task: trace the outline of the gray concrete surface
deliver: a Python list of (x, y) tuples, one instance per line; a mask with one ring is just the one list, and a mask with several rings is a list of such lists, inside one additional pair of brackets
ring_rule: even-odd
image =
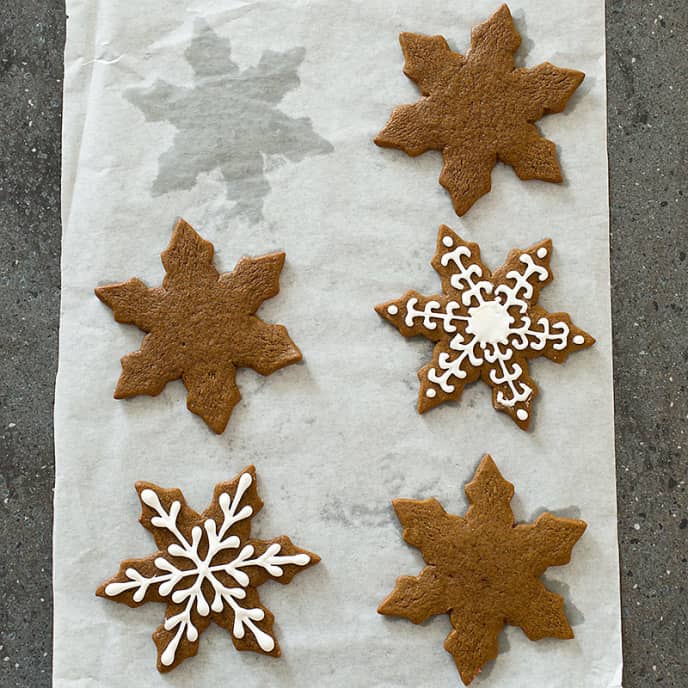
[[(688, 684), (688, 497), (686, 489), (688, 408), (688, 194), (687, 179), (688, 105), (688, 0), (607, 0), (609, 131), (619, 519), (621, 549), (625, 667), (624, 688), (686, 688)], [(60, 111), (64, 20), (63, 0), (2, 0), (0, 11), (0, 303), (0, 569), (0, 687), (41, 688), (50, 685), (51, 610), (50, 598), (51, 508), (53, 477), (52, 398), (57, 356), (60, 227), (59, 208)]]
[(60, 218), (59, 214), (62, 53), (64, 38), (64, 10), (61, 0), (0, 0), (0, 356), (0, 598), (0, 687), (39, 688), (50, 685), (51, 655), (51, 549), (53, 465), (52, 414), (53, 389), (56, 368), (59, 297)]
[(622, 617), (624, 630), (625, 688), (638, 688), (657, 684), (665, 688), (688, 687), (688, 496), (686, 485), (688, 462), (688, 199), (688, 2), (684, 0), (609, 0), (607, 5), (608, 121), (611, 193), (611, 228), (619, 525), (622, 572)]

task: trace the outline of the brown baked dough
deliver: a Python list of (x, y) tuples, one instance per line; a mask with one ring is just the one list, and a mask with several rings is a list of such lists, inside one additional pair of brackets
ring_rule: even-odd
[(541, 356), (562, 364), (570, 354), (591, 346), (596, 339), (572, 323), (569, 314), (561, 312), (550, 313), (537, 304), (540, 292), (554, 277), (551, 268), (552, 242), (546, 239), (526, 249), (514, 249), (508, 255), (504, 264), (492, 274), (482, 261), (478, 244), (465, 241), (448, 227), (443, 225), (439, 229), (436, 252), (431, 264), (441, 277), (442, 293), (427, 296), (411, 290), (400, 298), (378, 305), (375, 311), (399, 330), (404, 337), (423, 336), (435, 343), (432, 360), (418, 371), (419, 382), (418, 411), (423, 413), (447, 401), (460, 399), (466, 385), (481, 379), (492, 388), (493, 408), (508, 414), (521, 429), (528, 430), (531, 421), (533, 402), (537, 395), (537, 386), (529, 375), (529, 360)]
[(161, 287), (149, 289), (140, 279), (95, 288), (97, 297), (111, 308), (117, 322), (133, 324), (147, 333), (140, 349), (121, 358), (122, 370), (114, 395), (118, 399), (144, 394), (154, 396), (161, 393), (167, 382), (181, 378), (187, 389), (187, 408), (202, 418), (217, 433), (223, 432), (234, 407), (241, 397), (235, 378), (237, 367), (249, 367), (263, 375), (268, 375), (283, 367), (301, 360), (302, 356), (284, 326), (265, 323), (255, 315), (261, 303), (279, 293), (279, 276), (286, 256), (282, 252), (251, 258), (242, 258), (232, 272), (219, 274), (213, 265), (213, 244), (201, 238), (188, 223), (180, 219), (175, 226), (169, 246), (161, 255), (166, 274)]
[(498, 636), (505, 624), (519, 626), (531, 641), (549, 637), (569, 639), (574, 635), (565, 614), (563, 599), (546, 588), (540, 578), (548, 567), (568, 564), (573, 547), (585, 530), (586, 522), (543, 514), (533, 523), (515, 525), (510, 503), (514, 493), (513, 485), (504, 479), (490, 456), (485, 455), (472, 480), (464, 487), (470, 506), (463, 517), (448, 514), (435, 498), (424, 500), (394, 499), (393, 505), (402, 527), (405, 541), (420, 550), (427, 565), (417, 577), (403, 576), (397, 579), (396, 587), (377, 609), (380, 614), (405, 617), (417, 624), (436, 614), (448, 613), (453, 627), (443, 646), (453, 657), (463, 682), (467, 685), (476, 677), (485, 663), (498, 657)]
[(472, 30), (470, 50), (464, 55), (451, 51), (444, 37), (402, 32), (400, 40), (405, 60), (404, 73), (417, 84), (424, 97), (416, 103), (397, 107), (375, 141), (378, 146), (401, 149), (412, 157), (430, 150), (442, 151), (444, 164), (439, 180), (451, 195), (456, 213), (462, 215), (491, 188), (491, 171), (498, 160), (511, 166), (521, 180), (538, 179), (551, 182), (562, 182), (554, 143), (541, 136), (534, 123), (545, 114), (561, 112), (585, 76), (582, 72), (557, 67), (547, 62), (528, 69), (514, 67), (514, 53), (522, 41), (505, 3), (489, 19)]
[(251, 520), (261, 510), (263, 503), (258, 495), (255, 467), (250, 465), (232, 480), (217, 484), (209, 507), (201, 515), (189, 507), (179, 489), (165, 489), (151, 483), (137, 482), (136, 487), (142, 506), (140, 522), (153, 535), (158, 551), (146, 557), (122, 561), (118, 574), (101, 584), (95, 594), (136, 608), (150, 601), (167, 604), (164, 621), (152, 634), (158, 653), (157, 667), (160, 672), (170, 671), (187, 658), (197, 654), (200, 634), (213, 622), (228, 632), (237, 650), (248, 650), (276, 657), (281, 655), (273, 630), (274, 615), (260, 603), (257, 587), (270, 579), (287, 585), (296, 574), (320, 562), (319, 556), (295, 546), (285, 535), (267, 541), (250, 538)]

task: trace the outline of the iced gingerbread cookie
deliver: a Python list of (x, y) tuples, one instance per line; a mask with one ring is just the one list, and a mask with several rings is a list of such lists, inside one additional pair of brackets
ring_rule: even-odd
[(545, 114), (561, 112), (585, 76), (581, 72), (557, 67), (546, 62), (532, 68), (514, 68), (514, 54), (521, 42), (507, 5), (502, 5), (488, 20), (472, 29), (470, 50), (464, 55), (451, 51), (444, 37), (402, 32), (400, 40), (405, 59), (404, 74), (417, 84), (423, 96), (417, 103), (397, 107), (375, 141), (379, 146), (399, 149), (413, 157), (430, 150), (442, 151), (444, 163), (439, 182), (450, 194), (457, 214), (462, 215), (491, 188), (491, 171), (498, 160), (511, 166), (521, 180), (538, 179), (551, 182), (562, 182), (554, 143), (541, 136), (534, 123)]
[(187, 408), (198, 415), (217, 433), (223, 432), (234, 407), (241, 397), (235, 378), (237, 367), (249, 367), (266, 376), (303, 358), (284, 326), (262, 322), (255, 314), (261, 303), (279, 293), (279, 277), (286, 255), (280, 252), (253, 258), (242, 258), (231, 273), (218, 273), (213, 264), (214, 246), (200, 237), (188, 223), (180, 219), (175, 227), (169, 246), (161, 255), (166, 274), (161, 287), (149, 288), (138, 279), (96, 288), (97, 297), (111, 308), (117, 322), (133, 324), (147, 333), (139, 350), (121, 358), (122, 370), (114, 395), (118, 399), (144, 394), (154, 396), (161, 393), (167, 382), (181, 378), (187, 389)]
[(380, 614), (405, 617), (418, 625), (433, 615), (448, 614), (453, 628), (443, 646), (453, 657), (462, 680), (467, 685), (476, 677), (485, 663), (498, 657), (498, 636), (506, 623), (520, 627), (529, 639), (534, 641), (547, 637), (570, 639), (573, 633), (565, 614), (563, 599), (546, 588), (540, 578), (548, 567), (568, 564), (573, 547), (587, 527), (583, 521), (556, 517), (548, 513), (541, 514), (534, 523), (515, 525), (510, 503), (514, 493), (513, 485), (503, 478), (491, 457), (486, 455), (465, 490), (470, 506), (463, 517), (448, 514), (436, 499), (422, 500), (397, 499), (392, 501), (406, 542), (420, 550), (427, 565), (417, 577), (403, 576), (397, 579), (395, 588), (377, 609)]
[(401, 298), (376, 306), (378, 314), (393, 324), (406, 337), (421, 335), (435, 343), (432, 362), (419, 370), (420, 387), (417, 410), (422, 413), (448, 400), (458, 400), (467, 384), (481, 379), (491, 387), (494, 408), (510, 415), (520, 428), (527, 430), (531, 417), (531, 407), (538, 390), (528, 373), (528, 359), (544, 356), (557, 363), (565, 361), (569, 354), (591, 346), (595, 340), (588, 334), (574, 325), (568, 313), (550, 313), (537, 305), (540, 290), (553, 279), (550, 263), (552, 244), (548, 239), (525, 249), (511, 251), (502, 267), (491, 274), (481, 261), (479, 246), (463, 240), (448, 227), (442, 225), (439, 232), (436, 253), (431, 263), (441, 278), (443, 294), (427, 296), (411, 290)]
[(209, 507), (201, 515), (190, 509), (179, 489), (166, 489), (141, 481), (135, 485), (142, 505), (140, 523), (153, 534), (158, 551), (146, 557), (122, 561), (118, 574), (99, 586), (96, 595), (137, 608), (149, 601), (167, 604), (164, 621), (152, 634), (158, 652), (157, 669), (166, 673), (197, 652), (200, 635), (213, 621), (228, 632), (236, 649), (252, 651), (277, 657), (281, 653), (273, 632), (274, 616), (260, 602), (257, 587), (271, 579), (287, 585), (296, 574), (319, 562), (319, 556), (297, 547), (285, 535), (268, 541), (250, 538), (251, 520), (264, 505), (257, 493), (255, 468), (250, 465), (231, 481), (217, 484)]

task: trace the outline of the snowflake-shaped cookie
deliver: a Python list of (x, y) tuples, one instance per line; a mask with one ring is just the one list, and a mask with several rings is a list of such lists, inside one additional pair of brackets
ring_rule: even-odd
[(544, 513), (535, 522), (515, 525), (510, 503), (514, 493), (513, 485), (504, 479), (490, 456), (486, 455), (465, 489), (470, 505), (464, 516), (449, 515), (435, 498), (425, 500), (395, 499), (392, 504), (403, 528), (404, 541), (420, 550), (427, 565), (417, 577), (405, 576), (398, 578), (394, 589), (377, 610), (380, 614), (405, 617), (415, 623), (421, 623), (433, 615), (448, 614), (453, 628), (443, 645), (454, 659), (463, 681), (467, 685), (476, 677), (486, 662), (497, 657), (499, 635), (505, 624), (519, 626), (531, 641), (547, 637), (570, 639), (574, 637), (565, 613), (563, 599), (546, 588), (540, 578), (549, 567), (568, 564), (572, 549), (587, 527), (585, 522)]
[(538, 390), (528, 373), (528, 359), (543, 356), (561, 364), (571, 353), (591, 346), (595, 339), (574, 325), (567, 313), (550, 313), (537, 305), (540, 290), (553, 279), (550, 264), (552, 242), (545, 240), (525, 250), (512, 250), (503, 266), (492, 274), (481, 261), (479, 245), (464, 241), (444, 224), (439, 231), (436, 253), (431, 263), (441, 278), (443, 295), (425, 296), (411, 290), (401, 298), (378, 305), (375, 310), (407, 337), (421, 335), (436, 343), (432, 362), (419, 370), (420, 389), (417, 409), (422, 413), (448, 400), (458, 400), (466, 385), (480, 378), (493, 388), (493, 407), (509, 414), (522, 429), (528, 429), (531, 416), (531, 405)]
[(199, 636), (212, 621), (228, 631), (236, 648), (276, 656), (281, 654), (273, 633), (273, 615), (261, 604), (256, 588), (270, 578), (286, 585), (301, 570), (318, 563), (319, 556), (297, 547), (285, 535), (266, 542), (250, 538), (251, 520), (264, 505), (257, 492), (255, 468), (249, 465), (234, 480), (216, 485), (211, 505), (201, 515), (188, 507), (179, 489), (164, 489), (150, 483), (140, 482), (135, 485), (142, 504), (141, 524), (152, 533), (159, 551), (144, 558), (123, 560), (118, 574), (100, 586), (95, 594), (135, 607), (150, 601), (167, 603), (164, 622), (152, 633), (158, 652), (157, 668), (165, 673), (197, 653)]
[(94, 293), (112, 309), (117, 322), (133, 324), (147, 333), (139, 350), (126, 355), (121, 360), (122, 370), (114, 395), (118, 399), (144, 394), (154, 396), (160, 394), (168, 382), (181, 378), (187, 389), (187, 409), (200, 416), (217, 433), (223, 432), (234, 408), (241, 397), (236, 381), (237, 367), (249, 367), (263, 375), (270, 375), (281, 368), (301, 360), (302, 356), (283, 325), (266, 323), (255, 314), (261, 303), (279, 293), (279, 277), (286, 256), (282, 252), (241, 259), (231, 273), (219, 273), (213, 265), (214, 246), (204, 239), (181, 218), (176, 224), (169, 246), (161, 255), (166, 274), (161, 287), (149, 288), (139, 279), (97, 287)]
[(380, 146), (400, 149), (414, 157), (430, 150), (441, 150), (444, 162), (439, 181), (451, 195), (456, 213), (462, 215), (491, 188), (491, 171), (498, 160), (512, 167), (521, 180), (538, 179), (550, 182), (562, 182), (554, 143), (541, 136), (534, 123), (547, 113), (560, 113), (584, 78), (583, 72), (561, 68), (547, 62), (532, 68), (515, 68), (514, 55), (521, 41), (507, 6), (503, 4), (489, 19), (472, 30), (470, 49), (465, 56), (451, 50), (444, 37), (402, 32), (400, 40), (405, 59), (404, 74), (418, 85), (424, 97), (416, 103), (398, 106), (374, 141)]

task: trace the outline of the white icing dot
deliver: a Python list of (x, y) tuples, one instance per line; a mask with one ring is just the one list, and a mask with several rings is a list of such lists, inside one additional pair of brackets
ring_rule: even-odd
[(392, 303), (389, 307), (388, 305), (387, 311), (390, 315), (394, 315), (398, 314), (399, 310), (397, 305), (393, 304)]
[(442, 242), (445, 247), (452, 247), (454, 242), (451, 236), (447, 235), (443, 237)]
[(579, 345), (580, 345), (584, 344), (585, 340), (585, 338), (581, 335), (575, 335), (573, 339), (573, 343)]
[(431, 398), (435, 398), (437, 393), (435, 389), (431, 388), (430, 388), (426, 390), (426, 397)]
[(546, 257), (548, 252), (546, 248), (545, 247), (541, 247), (537, 250), (537, 254), (538, 258), (542, 259)]
[(528, 417), (528, 413), (527, 411), (523, 409), (519, 409), (517, 412), (517, 418), (522, 421), (525, 421)]

